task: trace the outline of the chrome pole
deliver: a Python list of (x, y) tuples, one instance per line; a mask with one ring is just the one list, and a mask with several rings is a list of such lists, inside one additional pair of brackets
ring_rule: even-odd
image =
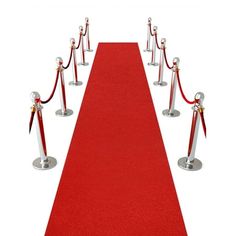
[(166, 86), (167, 84), (167, 82), (163, 81), (163, 77), (164, 65), (164, 52), (166, 40), (165, 38), (162, 38), (161, 41), (160, 51), (159, 66), (158, 81), (155, 81), (153, 84), (157, 86)]
[(89, 18), (87, 17), (86, 16), (85, 20), (87, 28), (86, 40), (87, 44), (86, 47), (86, 51), (90, 52), (94, 51), (90, 48), (90, 40), (89, 27), (90, 29)]
[(72, 37), (70, 41), (72, 50), (72, 56), (73, 60), (72, 65), (73, 81), (71, 81), (70, 80), (69, 85), (75, 86), (79, 86), (83, 84), (82, 81), (78, 81), (77, 63), (76, 52), (75, 39), (73, 38)]
[(146, 50), (145, 48), (144, 52), (151, 52), (152, 50), (150, 48), (150, 44), (151, 32), (150, 34), (151, 26), (151, 21), (152, 21), (151, 17), (148, 18), (147, 31), (147, 35)]
[(42, 170), (50, 169), (56, 166), (57, 162), (55, 158), (48, 156), (47, 155), (47, 151), (45, 137), (43, 122), (42, 112), (43, 106), (41, 105), (40, 96), (38, 92), (32, 92), (31, 95), (31, 100), (33, 104), (33, 109), (36, 114), (35, 115), (35, 123), (37, 136), (39, 148), (40, 157), (34, 160), (33, 163), (33, 167), (37, 169)]
[(179, 63), (180, 61), (178, 57), (175, 57), (173, 60), (172, 77), (171, 82), (170, 95), (169, 104), (169, 108), (165, 110), (162, 112), (164, 116), (172, 117), (176, 117), (180, 115), (180, 113), (179, 111), (175, 109), (175, 100), (176, 94), (177, 76), (176, 72), (179, 68)]
[(58, 65), (57, 70), (59, 71), (60, 81), (59, 85), (60, 87), (60, 95), (61, 109), (57, 110), (56, 113), (57, 116), (63, 116), (63, 117), (72, 115), (73, 113), (74, 112), (70, 109), (67, 109), (66, 98), (65, 84), (64, 77), (63, 61), (61, 57), (57, 57), (56, 59), (57, 67)]
[(192, 124), (191, 128), (189, 144), (188, 153), (187, 157), (183, 157), (178, 160), (178, 166), (183, 169), (187, 170), (192, 171), (198, 170), (202, 168), (202, 163), (199, 159), (195, 158), (196, 147), (197, 143), (198, 134), (200, 121), (200, 112), (203, 112), (203, 106), (202, 106), (204, 98), (204, 94), (202, 92), (198, 92), (195, 96), (195, 100), (198, 101), (194, 104), (193, 109), (193, 113)]
[(86, 62), (85, 61), (85, 56), (84, 41), (83, 30), (83, 26), (80, 26), (79, 29), (80, 29), (80, 33), (82, 33), (81, 40), (80, 52), (81, 54), (81, 62), (77, 64), (80, 65), (86, 66), (90, 64)]
[(148, 63), (148, 65), (158, 66), (158, 63), (156, 63), (156, 49), (157, 47), (155, 38), (157, 34), (157, 26), (154, 26), (153, 29), (152, 45), (152, 51), (151, 62)]

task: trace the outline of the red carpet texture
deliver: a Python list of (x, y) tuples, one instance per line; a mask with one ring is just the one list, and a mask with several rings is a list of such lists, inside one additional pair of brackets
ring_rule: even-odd
[(137, 43), (100, 43), (98, 47), (88, 83), (62, 175), (49, 221), (46, 231), (47, 236), (133, 236), (164, 236), (187, 235), (170, 170), (165, 150), (147, 81), (141, 57)]

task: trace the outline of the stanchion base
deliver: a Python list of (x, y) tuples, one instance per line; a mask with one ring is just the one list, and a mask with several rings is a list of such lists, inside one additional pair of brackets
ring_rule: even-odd
[(80, 65), (87, 66), (90, 64), (88, 62), (82, 63), (84, 62), (82, 62), (78, 63), (79, 67)]
[(162, 114), (165, 116), (170, 117), (176, 117), (180, 116), (180, 112), (177, 110), (172, 111), (174, 112), (170, 112), (169, 109), (165, 109), (167, 110), (163, 110)]
[(72, 81), (71, 82), (70, 80), (69, 85), (74, 86), (80, 86), (84, 83), (81, 81), (76, 81), (78, 82)]
[(194, 158), (194, 160), (190, 162), (187, 162), (188, 158), (187, 160), (187, 157), (183, 157), (184, 158), (180, 158), (178, 161), (178, 166), (183, 169), (185, 170), (192, 171), (196, 171), (201, 169), (202, 167), (202, 162), (198, 159)]
[(151, 52), (153, 50), (149, 49), (146, 49), (142, 51), (146, 52)]
[(93, 52), (93, 50), (91, 49), (86, 49), (87, 52)]
[(167, 84), (168, 83), (164, 81), (158, 82), (160, 81), (156, 81), (152, 83), (156, 86), (166, 86)]
[(60, 109), (58, 110), (57, 110), (55, 114), (58, 116), (64, 117), (69, 116), (73, 114), (73, 111), (70, 109), (66, 109), (66, 111), (64, 112)]
[(151, 63), (153, 62), (147, 64), (150, 66), (152, 65), (153, 66), (158, 66), (158, 63)]
[(54, 158), (49, 156), (48, 155), (47, 160), (43, 161), (42, 162), (40, 157), (34, 160), (33, 162), (33, 166), (35, 169), (42, 170), (46, 170), (51, 169), (57, 165), (57, 160)]

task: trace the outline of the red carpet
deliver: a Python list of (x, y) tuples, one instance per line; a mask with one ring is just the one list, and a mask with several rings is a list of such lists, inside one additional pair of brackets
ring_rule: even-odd
[(165, 150), (149, 90), (141, 57), (137, 43), (100, 43), (98, 47), (91, 73), (68, 154), (46, 232), (46, 235), (57, 236), (140, 236), (164, 236), (187, 235), (171, 174)]

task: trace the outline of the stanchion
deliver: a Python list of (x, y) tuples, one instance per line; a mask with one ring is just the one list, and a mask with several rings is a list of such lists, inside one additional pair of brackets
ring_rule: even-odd
[(75, 86), (79, 86), (83, 84), (82, 81), (78, 81), (77, 63), (76, 52), (75, 39), (73, 38), (72, 37), (70, 41), (71, 43), (72, 55), (73, 59), (72, 68), (73, 77), (73, 81), (71, 81), (70, 80), (69, 85)]
[(81, 41), (80, 49), (81, 57), (81, 62), (77, 64), (79, 65), (81, 65), (86, 66), (90, 64), (86, 62), (85, 61), (85, 54), (84, 45), (84, 41), (83, 36), (84, 38), (83, 31), (83, 26), (81, 26), (79, 28), (80, 30), (80, 34), (82, 34)]
[(204, 130), (205, 136), (206, 134), (206, 128), (203, 113), (204, 108), (202, 106), (204, 98), (204, 94), (200, 92), (199, 92), (195, 95), (195, 99), (196, 103), (193, 107), (193, 113), (192, 124), (191, 128), (189, 144), (188, 153), (187, 157), (183, 157), (178, 160), (178, 166), (183, 169), (186, 170), (190, 171), (194, 171), (198, 170), (202, 168), (202, 163), (199, 159), (195, 158), (195, 154), (197, 142), (199, 127), (200, 120), (202, 120), (202, 122)]
[(56, 111), (56, 115), (65, 117), (73, 114), (73, 111), (71, 109), (67, 109), (66, 100), (65, 84), (64, 77), (63, 61), (61, 57), (57, 57), (56, 60), (58, 66), (57, 69), (59, 71), (60, 79), (60, 93), (61, 109), (60, 109)]
[(163, 77), (164, 63), (164, 56), (165, 58), (164, 54), (166, 39), (164, 38), (162, 38), (161, 41), (160, 53), (159, 66), (158, 81), (155, 81), (153, 84), (157, 86), (166, 86), (167, 84), (167, 82), (163, 81)]
[(177, 110), (175, 110), (175, 98), (176, 94), (177, 76), (177, 71), (179, 70), (178, 65), (179, 67), (179, 61), (180, 61), (178, 57), (175, 57), (173, 60), (172, 77), (171, 82), (170, 95), (169, 104), (169, 108), (165, 110), (162, 112), (164, 116), (172, 117), (176, 117), (180, 115), (180, 112)]
[(92, 52), (93, 51), (90, 47), (90, 39), (89, 30), (90, 26), (89, 28), (90, 24), (89, 23), (89, 19), (87, 16), (85, 19), (85, 24), (86, 24), (85, 28), (86, 26), (84, 36), (86, 36), (86, 51), (88, 52)]
[(156, 42), (157, 34), (157, 26), (154, 26), (153, 29), (152, 45), (152, 51), (151, 62), (147, 63), (149, 64), (147, 65), (158, 66), (158, 63), (156, 63), (156, 55), (157, 41)]
[(33, 104), (31, 113), (31, 117), (30, 121), (29, 130), (30, 132), (33, 122), (34, 116), (36, 115), (35, 121), (37, 136), (39, 147), (40, 157), (34, 160), (33, 163), (33, 167), (40, 170), (44, 170), (51, 169), (56, 166), (57, 162), (58, 161), (54, 158), (49, 156), (47, 156), (47, 151), (45, 138), (43, 122), (42, 111), (43, 108), (41, 104), (39, 92), (32, 92), (31, 95), (31, 100)]
[(146, 50), (145, 48), (144, 52), (151, 52), (152, 50), (150, 48), (150, 39), (152, 35), (153, 37), (151, 30), (151, 21), (152, 21), (151, 17), (148, 18), (147, 31), (147, 35)]

